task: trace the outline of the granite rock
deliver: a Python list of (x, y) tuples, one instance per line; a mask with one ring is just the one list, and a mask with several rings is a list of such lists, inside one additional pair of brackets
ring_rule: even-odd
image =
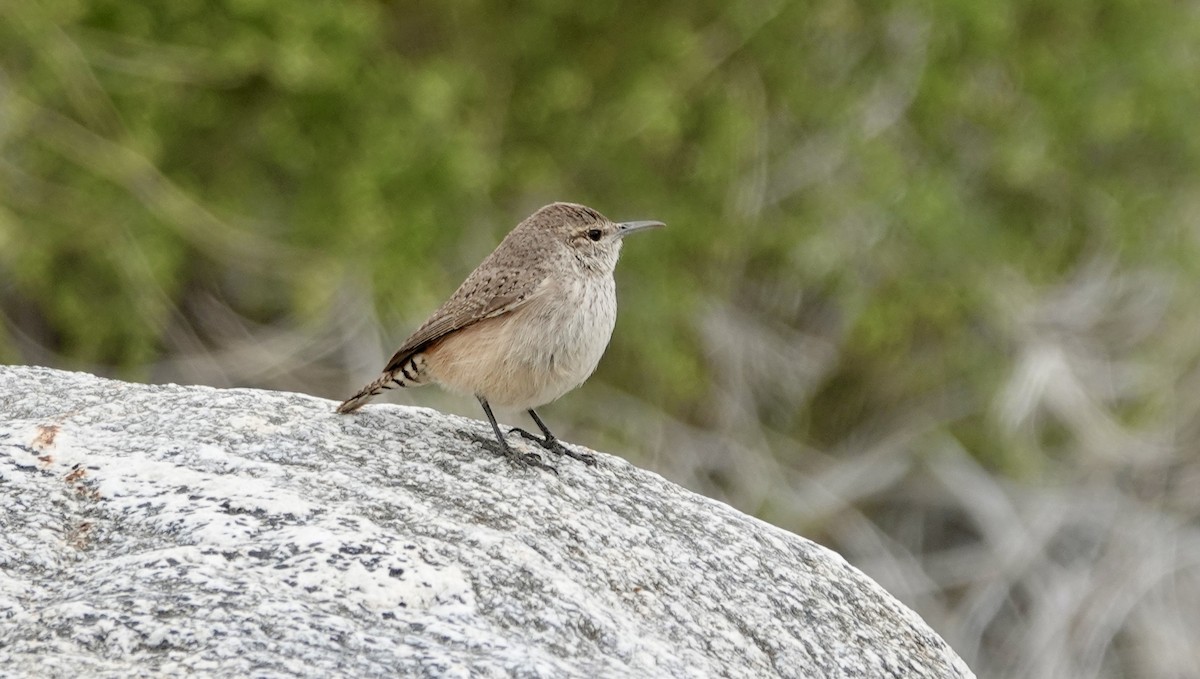
[(0, 366), (0, 672), (13, 676), (572, 677), (971, 677), (970, 669), (920, 618), (834, 552), (603, 453), (595, 467), (556, 458), (557, 474), (515, 466), (500, 456), (487, 424), (426, 409), (374, 404), (351, 416), (335, 415), (331, 401), (300, 394), (190, 386), (132, 384), (43, 368)]

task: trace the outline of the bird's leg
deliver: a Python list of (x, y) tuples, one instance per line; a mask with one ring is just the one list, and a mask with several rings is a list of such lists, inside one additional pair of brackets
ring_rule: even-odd
[(538, 444), (547, 450), (560, 455), (565, 455), (581, 461), (590, 466), (594, 466), (596, 462), (596, 457), (588, 453), (582, 453), (574, 451), (563, 444), (557, 439), (533, 409), (528, 409), (528, 413), (544, 434), (544, 438), (535, 435), (523, 429), (513, 428), (509, 433), (517, 433), (523, 437)]
[(544, 463), (539, 455), (532, 453), (518, 453), (509, 446), (503, 435), (488, 403), (483, 397), (477, 396), (505, 455), (512, 461), (532, 467), (544, 469), (556, 473), (556, 469)]

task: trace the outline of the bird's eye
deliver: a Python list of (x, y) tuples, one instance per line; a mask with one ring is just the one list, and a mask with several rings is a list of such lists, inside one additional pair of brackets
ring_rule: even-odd
[(590, 240), (595, 242), (600, 240), (602, 236), (602, 232), (598, 229), (592, 229), (587, 231), (586, 235)]

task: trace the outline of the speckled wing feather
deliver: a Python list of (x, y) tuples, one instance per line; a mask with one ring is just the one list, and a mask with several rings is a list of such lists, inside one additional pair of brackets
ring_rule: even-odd
[(447, 301), (432, 314), (430, 318), (409, 337), (384, 368), (384, 373), (399, 370), (407, 359), (434, 341), (474, 323), (510, 312), (526, 304), (546, 289), (548, 274), (544, 262), (523, 262), (513, 256), (515, 247), (523, 234), (513, 233), (473, 272)]

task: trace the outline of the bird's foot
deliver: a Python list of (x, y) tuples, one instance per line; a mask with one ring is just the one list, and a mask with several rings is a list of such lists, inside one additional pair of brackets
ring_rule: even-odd
[(539, 445), (549, 451), (559, 455), (566, 455), (580, 461), (589, 466), (595, 466), (597, 462), (595, 455), (587, 453), (577, 452), (566, 446), (552, 436), (540, 437), (529, 432), (523, 429), (514, 427), (509, 433), (516, 433), (525, 438)]
[(507, 458), (515, 464), (532, 468), (541, 469), (557, 474), (557, 469), (545, 463), (540, 455), (533, 453), (526, 453), (518, 452), (508, 445), (506, 441), (501, 441), (502, 452)]

